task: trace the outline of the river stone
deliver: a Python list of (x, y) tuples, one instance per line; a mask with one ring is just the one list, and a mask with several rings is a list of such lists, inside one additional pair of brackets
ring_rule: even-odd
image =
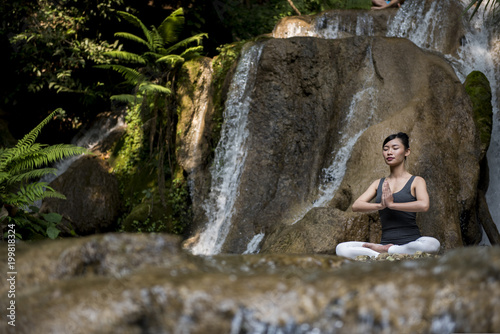
[(80, 235), (85, 235), (108, 231), (115, 227), (122, 206), (120, 192), (118, 182), (115, 175), (109, 171), (109, 165), (100, 156), (84, 156), (75, 161), (65, 172), (50, 183), (51, 187), (65, 195), (67, 199), (65, 200), (50, 198), (44, 200), (40, 209), (40, 213), (55, 212), (61, 214), (63, 217), (62, 223)]
[[(310, 333), (314, 330), (321, 333), (420, 333), (493, 332), (500, 327), (500, 247), (468, 247), (449, 251), (439, 258), (424, 258), (416, 260), (357, 262), (326, 255), (221, 255), (210, 257), (198, 257), (182, 252), (178, 238), (162, 234), (111, 234), (30, 244), (18, 244), (16, 250), (17, 271), (22, 274), (16, 282), (16, 327), (7, 326), (7, 317), (0, 318), (0, 326), (10, 333), (173, 333)], [(5, 279), (0, 284), (0, 293), (5, 296), (9, 287)], [(6, 252), (2, 252), (0, 260), (6, 263)]]
[[(408, 161), (409, 171), (426, 179), (431, 201), (430, 211), (416, 215), (422, 234), (437, 237), (444, 249), (454, 248), (470, 242), (463, 239), (462, 228), (474, 232), (479, 230), (475, 209), (479, 169), (479, 140), (473, 118), (471, 104), (463, 86), (451, 67), (444, 58), (434, 53), (425, 51), (406, 39), (378, 37), (357, 37), (332, 40), (304, 37), (287, 38), (265, 40), (252, 89), (248, 118), (247, 155), (240, 179), (239, 191), (232, 213), (232, 225), (221, 251), (231, 253), (242, 253), (246, 248), (246, 244), (256, 233), (267, 233), (261, 248), (282, 249), (269, 244), (284, 230), (300, 221), (317, 203), (325, 170), (331, 166), (335, 155), (342, 149), (348, 149), (348, 140), (356, 140), (350, 155), (345, 156), (345, 174), (331, 203), (326, 202), (319, 206), (340, 208), (337, 196), (344, 196), (345, 189), (350, 189), (352, 196), (348, 205), (340, 209), (350, 211), (351, 201), (360, 196), (373, 181), (388, 174), (388, 169), (383, 160), (381, 145), (387, 135), (401, 131), (408, 133), (411, 140), (411, 154)], [(334, 249), (334, 244), (315, 245), (319, 249)], [(315, 229), (317, 225), (304, 224), (304, 229)], [(355, 94), (366, 94), (357, 100)], [(350, 111), (355, 102), (355, 111)]]

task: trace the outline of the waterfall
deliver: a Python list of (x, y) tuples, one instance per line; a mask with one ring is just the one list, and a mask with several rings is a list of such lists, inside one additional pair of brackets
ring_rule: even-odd
[(208, 220), (206, 227), (201, 233), (197, 244), (192, 247), (193, 254), (208, 255), (219, 253), (229, 231), (234, 204), (238, 195), (240, 178), (246, 157), (246, 145), (248, 134), (246, 126), (249, 107), (251, 101), (250, 94), (253, 87), (253, 83), (263, 44), (255, 44), (245, 47), (230, 86), (229, 95), (225, 105), (224, 116), (224, 121), (221, 132), (221, 139), (216, 148), (214, 162), (211, 170), (212, 182), (210, 195), (204, 207)]
[[(488, 27), (488, 23), (479, 11), (470, 23), (464, 17), (465, 37), (464, 42), (456, 55), (445, 54), (441, 47), (445, 42), (446, 29), (442, 29), (442, 16), (445, 11), (445, 7), (455, 5), (448, 0), (446, 1), (432, 1), (430, 8), (426, 13), (424, 10), (426, 1), (412, 1), (401, 8), (396, 16), (390, 24), (388, 31), (388, 36), (402, 37), (407, 38), (423, 49), (429, 49), (443, 53), (450, 62), (460, 80), (464, 82), (468, 74), (475, 70), (480, 71), (485, 74), (490, 83), (492, 92), (493, 118), (493, 125), (491, 143), (487, 155), (490, 171), (490, 181), (486, 199), (493, 219), (500, 231), (500, 125), (498, 119), (498, 80), (500, 76), (499, 68), (495, 66), (495, 60), (498, 64), (498, 59), (495, 59), (491, 49), (491, 27)], [(483, 233), (483, 243), (488, 243)], [(467, 4), (468, 0), (462, 0), (463, 5)]]
[[(80, 133), (72, 139), (71, 144), (92, 150), (104, 140), (113, 132), (121, 127), (125, 126), (124, 115), (125, 114), (121, 113), (116, 115), (111, 115), (101, 118), (96, 122), (87, 130), (80, 131)], [(47, 175), (40, 181), (49, 183), (51, 182), (66, 171), (72, 163), (82, 156), (82, 155), (70, 157), (56, 163), (54, 167), (57, 169), (56, 175)]]
[[(350, 104), (348, 113), (343, 121), (342, 126), (341, 137), (339, 141), (339, 149), (332, 152), (333, 160), (332, 164), (327, 168), (323, 169), (319, 189), (319, 196), (310, 206), (305, 208), (294, 220), (294, 224), (300, 220), (314, 207), (322, 207), (332, 200), (345, 175), (347, 162), (351, 155), (352, 150), (358, 139), (372, 124), (373, 116), (377, 108), (376, 101), (377, 89), (375, 85), (375, 73), (371, 49), (372, 48), (368, 48), (363, 70), (364, 74), (363, 76), (367, 78), (362, 88), (354, 94)], [(369, 110), (368, 117), (362, 115), (357, 110)]]

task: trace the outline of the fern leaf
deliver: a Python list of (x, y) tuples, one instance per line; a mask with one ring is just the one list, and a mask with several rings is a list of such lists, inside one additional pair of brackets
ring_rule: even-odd
[(120, 95), (115, 95), (111, 96), (111, 100), (113, 101), (126, 103), (129, 104), (138, 104), (142, 102), (142, 98), (138, 96), (129, 94), (118, 94)]
[(41, 169), (35, 169), (21, 174), (13, 175), (8, 179), (7, 184), (12, 184), (20, 182), (26, 182), (31, 180), (43, 178), (41, 177), (51, 174), (56, 175), (57, 173), (57, 169), (55, 168), (43, 168)]
[(116, 36), (114, 37), (119, 37), (144, 45), (149, 48), (150, 46), (148, 42), (142, 38), (133, 34), (125, 32), (118, 32), (114, 34)]
[(179, 8), (171, 14), (162, 22), (158, 28), (158, 31), (162, 37), (165, 44), (171, 44), (177, 42), (185, 22), (184, 12), (182, 8)]
[(20, 140), (18, 142), (13, 149), (7, 149), (4, 153), (1, 158), (0, 165), (6, 165), (15, 157), (17, 152), (21, 152), (27, 148), (33, 145), (34, 142), (38, 136), (44, 126), (58, 113), (62, 113), (63, 111), (60, 107), (51, 113), (40, 123)]
[(195, 46), (197, 47), (192, 47), (185, 50), (180, 56), (185, 59), (192, 59), (192, 58), (200, 56), (200, 54), (203, 50), (203, 46)]
[(107, 56), (111, 57), (128, 62), (132, 63), (141, 64), (146, 64), (146, 62), (143, 57), (137, 54), (129, 52), (123, 51), (109, 51), (109, 52), (102, 53)]
[(163, 57), (162, 57), (157, 60), (158, 63), (167, 63), (173, 66), (179, 62), (183, 63), (184, 62), (184, 58), (178, 55), (168, 55)]
[(113, 70), (119, 73), (123, 76), (127, 83), (129, 83), (133, 85), (137, 85), (139, 82), (143, 81), (143, 76), (136, 70), (125, 66), (119, 65), (98, 65), (94, 67), (98, 67), (97, 68), (109, 69)]
[(189, 37), (177, 43), (166, 50), (167, 55), (168, 54), (172, 54), (176, 50), (180, 48), (185, 48), (192, 44), (193, 43), (197, 43), (195, 44), (200, 45), (204, 37), (208, 37), (208, 34), (204, 33), (203, 33), (193, 36)]
[(139, 86), (139, 90), (146, 93), (149, 92), (153, 92), (163, 94), (171, 94), (171, 90), (163, 86), (155, 84), (149, 83), (144, 83)]
[(130, 23), (141, 29), (143, 33), (147, 40), (147, 41), (146, 45), (150, 48), (151, 51), (152, 42), (151, 33), (148, 29), (142, 22), (140, 19), (133, 15), (129, 13), (121, 11), (117, 11), (117, 13)]

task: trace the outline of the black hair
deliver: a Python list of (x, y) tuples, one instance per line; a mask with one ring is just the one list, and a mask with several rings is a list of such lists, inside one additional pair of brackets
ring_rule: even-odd
[(402, 143), (406, 150), (410, 148), (409, 141), (409, 137), (407, 134), (402, 132), (398, 132), (397, 134), (393, 134), (388, 136), (384, 141), (382, 147), (384, 147), (386, 143), (392, 140), (397, 138), (401, 140)]

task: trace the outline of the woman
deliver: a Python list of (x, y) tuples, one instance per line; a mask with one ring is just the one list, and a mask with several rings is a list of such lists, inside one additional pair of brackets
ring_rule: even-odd
[[(427, 212), (429, 205), (429, 199), (425, 181), (422, 177), (414, 176), (407, 172), (405, 164), (407, 158), (410, 154), (409, 139), (407, 134), (401, 132), (388, 136), (383, 143), (383, 156), (386, 163), (390, 168), (390, 176), (374, 181), (366, 191), (352, 205), (352, 211), (366, 213), (373, 212), (378, 210), (382, 225), (382, 236), (381, 243), (377, 244), (353, 241), (341, 243), (336, 248), (336, 255), (354, 258), (360, 255), (377, 256), (381, 253), (413, 254), (417, 251), (433, 253), (439, 251), (440, 243), (436, 238), (422, 236), (416, 223), (416, 212)], [(375, 198), (375, 203), (370, 202)]]

